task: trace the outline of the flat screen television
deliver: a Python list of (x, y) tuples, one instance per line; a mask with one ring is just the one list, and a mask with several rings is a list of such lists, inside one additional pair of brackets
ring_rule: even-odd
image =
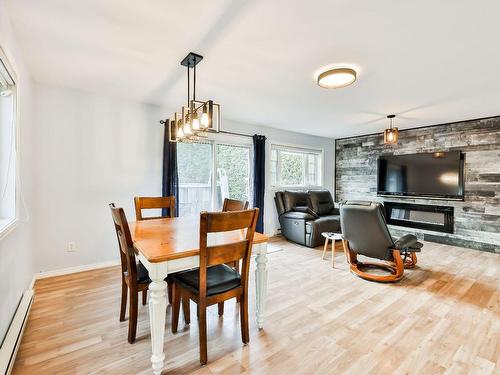
[(463, 200), (464, 194), (464, 159), (463, 154), (459, 151), (453, 151), (451, 152), (440, 152), (402, 155), (394, 155), (380, 156), (378, 160), (378, 195), (388, 195), (418, 197), (454, 199)]

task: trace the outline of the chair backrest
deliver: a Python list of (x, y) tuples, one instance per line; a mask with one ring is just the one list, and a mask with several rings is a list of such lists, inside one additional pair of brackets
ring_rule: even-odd
[(293, 211), (298, 207), (304, 208), (309, 208), (309, 196), (307, 192), (303, 191), (284, 191), (282, 196), (283, 198), (284, 207), (286, 212)]
[[(254, 209), (228, 212), (202, 212), (200, 215), (200, 274), (199, 283), (200, 297), (206, 296), (206, 279), (207, 267), (242, 260), (241, 279), (241, 284), (244, 288), (248, 288), (248, 277), (251, 251), (259, 209), (254, 207)], [(241, 241), (228, 243), (219, 243), (209, 246), (208, 239), (209, 234), (232, 231), (236, 231), (241, 230), (244, 237)]]
[(328, 215), (331, 214), (338, 213), (336, 209), (330, 191), (326, 190), (310, 190), (308, 191), (311, 210), (318, 216)]
[(386, 223), (381, 203), (376, 202), (354, 201), (349, 201), (342, 204), (340, 210), (340, 217), (342, 232), (344, 239), (348, 241), (350, 248), (356, 253), (370, 257), (380, 259), (390, 259), (390, 249), (394, 244)]
[(225, 197), (222, 210), (223, 212), (236, 211), (247, 210), (249, 205), (248, 201), (242, 201), (226, 198)]
[(137, 280), (137, 272), (135, 255), (133, 247), (133, 242), (131, 236), (129, 227), (123, 208), (116, 208), (113, 202), (109, 206), (111, 211), (119, 246), (121, 263), (122, 273), (128, 272), (131, 281)]
[(148, 217), (142, 217), (142, 209), (168, 209), (169, 217), (175, 217), (175, 196), (169, 196), (167, 197), (136, 197), (134, 198), (136, 218), (137, 221), (144, 220), (148, 220), (161, 218), (164, 216)]
[(279, 191), (275, 193), (275, 195), (274, 199), (278, 215), (279, 216), (286, 212), (284, 201), (283, 192)]

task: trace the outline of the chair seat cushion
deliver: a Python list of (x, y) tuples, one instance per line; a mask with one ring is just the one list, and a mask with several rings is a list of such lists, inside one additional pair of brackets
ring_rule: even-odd
[(328, 216), (323, 216), (315, 220), (310, 221), (306, 222), (306, 233), (311, 233), (315, 229), (319, 232), (340, 232), (340, 215), (326, 215)]
[[(150, 283), (151, 281), (147, 270), (140, 262), (136, 264), (137, 276), (137, 283), (140, 284)], [(128, 276), (128, 271), (124, 272), (124, 276), (127, 278)]]
[[(208, 267), (207, 270), (207, 296), (218, 294), (231, 290), (240, 286), (241, 284), (241, 276), (236, 270), (224, 264)], [(192, 270), (184, 271), (173, 274), (172, 277), (173, 282), (179, 284), (183, 287), (197, 294), (199, 290), (199, 269), (194, 269)]]
[[(138, 262), (136, 266), (137, 272), (137, 283), (140, 284), (147, 284), (151, 283), (151, 278), (150, 280), (148, 272), (147, 270), (142, 263)], [(172, 283), (172, 275), (168, 275), (165, 279), (166, 282), (171, 283)], [(125, 272), (123, 276), (128, 277), (128, 272)]]

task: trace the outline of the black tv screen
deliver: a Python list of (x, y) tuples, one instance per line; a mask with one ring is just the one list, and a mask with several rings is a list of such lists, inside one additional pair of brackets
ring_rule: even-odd
[(442, 152), (400, 155), (380, 156), (378, 160), (378, 195), (386, 195), (417, 196), (456, 199), (463, 199), (463, 156), (460, 151), (454, 151), (452, 152)]

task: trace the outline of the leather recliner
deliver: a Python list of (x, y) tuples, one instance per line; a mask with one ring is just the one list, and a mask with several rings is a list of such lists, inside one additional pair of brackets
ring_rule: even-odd
[(331, 195), (328, 190), (310, 190), (308, 191), (292, 191), (276, 192), (275, 197), (275, 202), (280, 222), (282, 235), (289, 240), (302, 245), (310, 247), (315, 247), (325, 242), (321, 234), (324, 232), (340, 232), (340, 218), (339, 211), (335, 206)]
[[(414, 268), (417, 261), (415, 252), (420, 252), (423, 245), (414, 235), (407, 234), (394, 241), (392, 237), (386, 223), (383, 207), (380, 203), (367, 201), (348, 201), (341, 204), (341, 223), (343, 230), (344, 248), (349, 260), (351, 272), (370, 281), (389, 282), (399, 281), (403, 276), (404, 268)], [(385, 269), (391, 273), (387, 276), (382, 276), (366, 272), (363, 268), (375, 267)], [(367, 257), (386, 261), (386, 263), (359, 262), (356, 255), (362, 255)]]

